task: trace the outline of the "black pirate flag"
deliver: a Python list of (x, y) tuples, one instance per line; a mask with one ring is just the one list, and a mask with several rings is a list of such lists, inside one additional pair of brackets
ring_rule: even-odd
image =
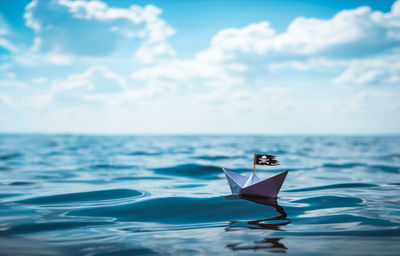
[(275, 166), (280, 164), (275, 158), (275, 156), (273, 155), (255, 154), (254, 161), (254, 165), (264, 165)]

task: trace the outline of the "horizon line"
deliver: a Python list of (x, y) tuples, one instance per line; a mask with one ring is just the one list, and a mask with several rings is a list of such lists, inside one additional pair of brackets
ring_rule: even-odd
[(118, 133), (112, 132), (30, 132), (0, 131), (0, 135), (41, 135), (64, 136), (267, 136), (275, 137), (284, 136), (346, 136), (344, 137), (351, 136), (400, 136), (400, 132), (359, 133), (253, 133), (229, 132), (225, 133), (221, 132), (172, 132), (174, 133), (167, 132), (161, 133), (163, 132), (147, 132)]

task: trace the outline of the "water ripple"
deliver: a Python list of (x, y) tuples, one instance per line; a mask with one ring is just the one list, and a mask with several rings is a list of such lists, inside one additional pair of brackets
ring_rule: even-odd
[(59, 204), (75, 202), (96, 201), (100, 200), (121, 199), (119, 198), (136, 197), (144, 194), (136, 190), (126, 189), (113, 189), (111, 190), (105, 190), (84, 192), (63, 194), (47, 196), (37, 197), (17, 201), (17, 203), (30, 204)]
[(374, 184), (360, 183), (346, 183), (344, 184), (336, 184), (323, 186), (311, 187), (295, 189), (287, 190), (283, 190), (286, 192), (299, 192), (312, 191), (316, 191), (330, 189), (352, 188), (363, 188), (374, 187), (378, 187), (378, 186)]
[[(400, 212), (399, 167), (400, 137), (396, 136), (207, 136), (94, 136), (68, 135), (0, 135), (0, 255), (234, 255), (273, 254), (314, 255), (397, 255), (400, 250)], [(256, 173), (261, 178), (267, 178), (289, 168), (289, 173), (278, 199), (267, 199), (232, 196), (221, 168), (226, 167), (245, 175), (252, 173), (252, 155), (254, 151), (275, 154), (282, 165), (275, 167), (257, 166)]]

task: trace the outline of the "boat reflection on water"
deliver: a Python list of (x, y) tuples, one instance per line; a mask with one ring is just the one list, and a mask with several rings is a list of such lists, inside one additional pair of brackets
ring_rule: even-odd
[(287, 252), (288, 248), (280, 241), (282, 238), (267, 238), (265, 239), (260, 241), (256, 241), (255, 240), (254, 245), (242, 245), (242, 243), (238, 243), (228, 244), (227, 247), (234, 251), (249, 250), (267, 250), (271, 252), (277, 253), (281, 253), (285, 254)]
[(291, 220), (287, 218), (287, 214), (282, 207), (278, 205), (276, 198), (258, 198), (245, 196), (239, 195), (241, 196), (235, 195), (225, 196), (226, 199), (233, 200), (248, 200), (260, 204), (274, 207), (276, 212), (280, 215), (275, 217), (257, 220), (249, 221), (231, 221), (225, 231), (232, 231), (245, 228), (250, 229), (264, 229), (271, 230), (282, 231), (281, 227), (290, 224)]
[[(283, 231), (282, 227), (291, 223), (291, 220), (287, 218), (287, 215), (283, 207), (280, 206), (275, 198), (261, 198), (251, 197), (240, 195), (231, 195), (224, 198), (231, 200), (248, 200), (260, 204), (274, 207), (275, 211), (279, 214), (278, 216), (269, 218), (249, 221), (229, 221), (229, 227), (225, 228), (225, 232), (234, 231), (246, 229), (260, 229), (278, 231)], [(245, 250), (267, 250), (271, 252), (278, 253), (286, 253), (288, 249), (282, 242), (283, 237), (268, 237), (263, 239), (255, 241), (250, 244), (248, 242), (244, 243), (236, 243), (228, 244), (227, 247), (234, 251)]]

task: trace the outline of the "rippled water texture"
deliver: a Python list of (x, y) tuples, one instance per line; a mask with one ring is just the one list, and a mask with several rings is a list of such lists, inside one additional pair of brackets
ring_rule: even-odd
[[(245, 136), (104, 136), (0, 135), (0, 255), (226, 255), (280, 254), (303, 255), (400, 255), (400, 137), (305, 137), (295, 136), (269, 137)], [(246, 175), (250, 174), (252, 167), (252, 153), (256, 152), (276, 154), (282, 165), (275, 167), (256, 167), (259, 178), (266, 178), (286, 169), (290, 171), (277, 200), (264, 200), (229, 196), (230, 191), (220, 167), (226, 167)]]

